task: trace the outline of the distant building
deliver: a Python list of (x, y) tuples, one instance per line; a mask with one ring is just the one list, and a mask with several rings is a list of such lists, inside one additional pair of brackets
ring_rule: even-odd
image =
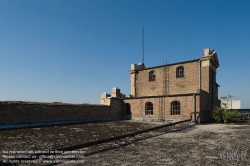
[(221, 100), (221, 107), (224, 108), (226, 107), (228, 109), (241, 109), (241, 104), (240, 100), (230, 100), (232, 101)]

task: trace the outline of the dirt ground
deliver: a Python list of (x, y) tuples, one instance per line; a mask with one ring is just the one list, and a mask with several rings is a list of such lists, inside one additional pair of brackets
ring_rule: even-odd
[[(160, 130), (136, 136), (135, 138), (120, 140), (126, 142), (125, 146), (114, 146), (114, 142), (94, 146), (89, 148), (79, 149), (87, 152), (84, 156), (82, 163), (69, 164), (71, 165), (156, 165), (215, 165), (213, 166), (222, 165), (250, 165), (250, 125), (235, 125), (213, 124), (207, 124), (205, 125), (197, 125), (183, 130), (172, 132), (168, 132), (175, 130), (171, 127), (166, 134), (166, 130)], [(59, 126), (36, 128), (0, 131), (0, 154), (5, 150), (43, 150), (54, 149), (105, 138), (145, 129), (150, 127), (162, 124), (163, 123), (146, 123), (130, 121), (117, 121), (113, 122), (92, 123), (64, 126)], [(67, 163), (58, 165), (70, 165)]]

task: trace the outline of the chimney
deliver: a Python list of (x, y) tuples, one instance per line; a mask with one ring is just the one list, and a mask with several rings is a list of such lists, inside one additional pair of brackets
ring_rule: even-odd
[(214, 49), (208, 48), (207, 48), (203, 50), (204, 56), (207, 56), (211, 55), (214, 51)]
[(116, 97), (119, 98), (120, 96), (120, 89), (118, 87), (114, 87), (112, 90), (112, 97)]

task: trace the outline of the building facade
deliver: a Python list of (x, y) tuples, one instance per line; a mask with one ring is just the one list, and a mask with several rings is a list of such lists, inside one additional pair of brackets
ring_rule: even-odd
[(129, 70), (130, 78), (131, 93), (127, 98), (123, 95), (115, 93), (121, 91), (116, 87), (112, 89), (112, 96), (103, 93), (101, 97), (102, 104), (105, 104), (105, 98), (116, 97), (120, 97), (124, 103), (125, 114), (131, 113), (132, 119), (155, 121), (164, 121), (168, 120), (172, 121), (189, 119), (190, 118), (195, 119), (200, 122), (211, 119), (211, 113), (214, 106), (220, 104), (218, 98), (218, 88), (219, 86), (216, 82), (216, 71), (219, 66), (217, 54), (213, 49), (208, 48), (203, 51), (204, 55), (198, 59), (165, 65), (146, 68), (143, 63), (135, 64), (131, 64), (131, 69)]

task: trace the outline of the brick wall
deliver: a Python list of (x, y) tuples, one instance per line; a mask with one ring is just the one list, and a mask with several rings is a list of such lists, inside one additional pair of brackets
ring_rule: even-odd
[(49, 121), (72, 120), (81, 119), (104, 118), (118, 118), (123, 116), (122, 101), (117, 99), (111, 101), (111, 106), (103, 105), (88, 105), (68, 104), (38, 103), (40, 104), (34, 103), (6, 103), (0, 102), (0, 123), (13, 123), (30, 122)]
[[(192, 94), (188, 94), (190, 95), (177, 96), (167, 97), (150, 97), (132, 98), (128, 98), (124, 99), (124, 103), (126, 103), (130, 104), (131, 113), (134, 120), (135, 119), (150, 119), (155, 120), (159, 119), (172, 120), (181, 120), (190, 119), (191, 115), (194, 110), (194, 98)], [(171, 115), (171, 102), (173, 102), (174, 101), (179, 101), (180, 103), (180, 115)], [(145, 115), (145, 105), (148, 101), (149, 102), (153, 103), (153, 115)], [(198, 94), (196, 97), (196, 111), (199, 112), (200, 108), (200, 98)], [(199, 118), (199, 114), (197, 114), (198, 119)], [(165, 102), (162, 101), (165, 99)]]
[[(165, 66), (140, 70), (137, 72), (135, 81), (136, 97), (147, 96), (156, 96), (163, 95), (165, 90), (165, 94), (183, 94), (192, 93), (196, 92), (199, 87), (199, 62), (198, 60), (196, 61), (179, 64)], [(184, 77), (182, 78), (176, 78), (176, 68), (180, 66), (184, 66)], [(149, 81), (149, 72), (154, 70), (155, 74), (155, 81)], [(131, 74), (131, 79), (133, 82), (134, 78), (134, 74)]]
[[(131, 104), (132, 117), (153, 118), (158, 119), (163, 116), (160, 115), (158, 110), (165, 109), (164, 119), (175, 120), (181, 120), (189, 118), (193, 111), (193, 106), (192, 97), (183, 97), (185, 96), (189, 96), (197, 92), (197, 104), (196, 108), (197, 113), (197, 117), (199, 121), (205, 121), (211, 119), (211, 115), (213, 107), (219, 104), (218, 95), (218, 86), (216, 82), (216, 69), (220, 66), (217, 58), (217, 54), (214, 50), (210, 49), (204, 49), (204, 56), (199, 59), (172, 64), (136, 70), (136, 68), (130, 70), (131, 88), (131, 94), (133, 95), (131, 99), (125, 99), (124, 101)], [(181, 102), (182, 108), (181, 115), (173, 116), (169, 114), (170, 108), (170, 103), (174, 100)], [(157, 111), (152, 115), (145, 115), (145, 103), (150, 100), (154, 103), (154, 107)], [(178, 78), (176, 76), (176, 69), (181, 66), (184, 68), (184, 77)], [(149, 81), (149, 74), (151, 71), (155, 71), (155, 81)], [(160, 103), (160, 96), (166, 96), (164, 107)]]
[(214, 106), (219, 106), (218, 93), (218, 87), (216, 83), (216, 68), (214, 64), (212, 62), (211, 58), (204, 57), (204, 60), (202, 57), (201, 62), (201, 86), (202, 90), (200, 90), (201, 101), (201, 105), (202, 119), (209, 119), (211, 118), (211, 114)]
[[(193, 93), (197, 91), (198, 88), (199, 90), (199, 61), (195, 61), (195, 62), (184, 63), (184, 64), (173, 65), (169, 67), (169, 94), (184, 94)], [(180, 66), (183, 66), (184, 68), (184, 77), (182, 78), (176, 78), (176, 68)]]

